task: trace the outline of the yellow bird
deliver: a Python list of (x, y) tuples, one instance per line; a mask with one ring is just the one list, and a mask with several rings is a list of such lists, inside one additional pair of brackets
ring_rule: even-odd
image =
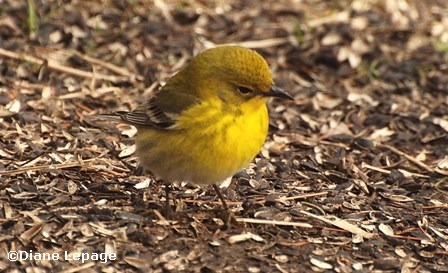
[(226, 203), (216, 184), (233, 175), (247, 165), (258, 153), (267, 136), (269, 119), (266, 102), (269, 97), (293, 99), (290, 95), (275, 86), (267, 63), (259, 54), (252, 50), (237, 46), (220, 46), (205, 51), (194, 57), (188, 65), (168, 80), (164, 86), (144, 103), (131, 112), (118, 112), (102, 116), (136, 126), (138, 131), (136, 138), (137, 152), (140, 160), (144, 167), (166, 182), (185, 181), (200, 185), (213, 185), (226, 210)]

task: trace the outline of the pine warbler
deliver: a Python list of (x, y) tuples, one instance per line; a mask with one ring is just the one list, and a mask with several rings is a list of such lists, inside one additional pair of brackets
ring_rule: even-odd
[(201, 185), (213, 185), (226, 210), (227, 206), (216, 183), (223, 181), (247, 165), (259, 151), (265, 140), (268, 130), (268, 114), (266, 104), (267, 98), (272, 97), (292, 99), (292, 97), (279, 88), (275, 86), (267, 63), (259, 54), (252, 50), (236, 46), (221, 46), (201, 52), (182, 70), (169, 79), (167, 83), (146, 102), (131, 112), (116, 112), (106, 117), (136, 126), (138, 130), (136, 138), (137, 152), (142, 164), (156, 176), (168, 182), (185, 181)]

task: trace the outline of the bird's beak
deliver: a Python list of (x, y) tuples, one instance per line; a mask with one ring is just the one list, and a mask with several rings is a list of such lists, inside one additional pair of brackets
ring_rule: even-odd
[(295, 99), (290, 95), (280, 88), (273, 85), (269, 91), (270, 92), (265, 93), (264, 96), (269, 97), (276, 97), (284, 99), (293, 100)]

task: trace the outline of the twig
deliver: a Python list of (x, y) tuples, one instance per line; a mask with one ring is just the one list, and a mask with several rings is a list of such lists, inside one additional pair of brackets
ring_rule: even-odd
[(23, 167), (19, 169), (14, 170), (0, 171), (0, 175), (15, 175), (23, 173), (29, 171), (36, 171), (46, 169), (51, 169), (49, 170), (55, 169), (55, 170), (67, 168), (84, 166), (83, 165), (83, 164), (79, 162), (74, 162), (70, 163), (52, 164), (41, 165), (27, 167)]
[(97, 79), (114, 82), (114, 83), (121, 82), (129, 80), (128, 77), (115, 76), (96, 73), (88, 72), (70, 67), (64, 65), (54, 60), (49, 59), (43, 60), (34, 57), (24, 53), (17, 53), (13, 52), (0, 48), (0, 56), (2, 56), (13, 59), (22, 60), (42, 66), (42, 65), (46, 65), (50, 69), (72, 75), (84, 78), (93, 79)]
[(375, 236), (375, 234), (367, 232), (357, 226), (354, 225), (345, 220), (338, 218), (335, 216), (326, 217), (314, 215), (315, 214), (313, 214), (303, 210), (299, 212), (308, 216), (319, 220), (324, 222), (335, 226), (350, 232), (354, 234), (360, 235), (365, 238), (371, 238)]
[[(20, 167), (20, 169), (1, 171), (0, 172), (0, 176), (3, 175), (9, 175), (7, 176), (15, 175), (23, 173), (30, 171), (49, 170), (56, 170), (77, 167), (84, 167), (86, 162), (87, 163), (98, 161), (98, 158), (91, 158), (89, 159), (84, 160), (81, 162), (72, 162), (56, 164), (49, 164), (34, 166), (30, 166)], [(100, 169), (99, 171), (108, 172), (106, 173), (111, 173), (115, 176), (122, 176), (125, 175), (121, 172), (115, 172), (111, 170), (104, 169)]]
[(378, 167), (368, 164), (364, 162), (363, 161), (361, 167), (364, 168), (365, 168), (379, 172), (387, 174), (390, 174), (391, 171), (387, 170), (383, 168)]
[(293, 196), (282, 198), (282, 200), (287, 200), (303, 199), (311, 197), (321, 196), (328, 195), (328, 192), (326, 191), (324, 192), (312, 193), (299, 195), (295, 196)]
[[(158, 224), (164, 226), (168, 226), (170, 225), (170, 221), (169, 221), (157, 210), (153, 210), (154, 214), (159, 218)], [(172, 221), (173, 223), (175, 222), (173, 221)]]
[(317, 210), (322, 214), (325, 214), (325, 211), (319, 206), (312, 203), (307, 202), (305, 201), (301, 201), (303, 202), (299, 202), (303, 205), (305, 205), (313, 208)]
[(270, 225), (287, 226), (293, 226), (305, 228), (313, 228), (313, 225), (307, 223), (295, 222), (280, 221), (272, 220), (257, 219), (251, 218), (236, 218), (236, 221), (241, 222), (247, 223), (262, 224)]
[[(313, 193), (305, 194), (294, 196), (282, 198), (279, 198), (279, 200), (284, 201), (292, 200), (309, 198), (310, 197), (323, 196), (328, 194), (328, 192), (321, 192), (317, 193)], [(221, 204), (221, 202), (217, 201), (202, 200), (182, 199), (183, 202), (188, 203), (204, 204), (204, 203), (208, 204), (217, 205)], [(233, 206), (240, 206), (244, 203), (243, 202), (237, 201), (232, 202), (230, 201), (226, 201), (227, 204)], [(256, 202), (261, 203), (265, 201), (265, 197), (262, 197), (255, 199)]]
[(99, 59), (88, 56), (77, 52), (76, 55), (88, 62), (92, 64), (97, 65), (116, 73), (120, 75), (141, 81), (143, 80), (143, 76), (133, 73), (122, 67), (117, 66), (111, 63), (105, 62)]
[[(390, 171), (379, 167), (373, 166), (364, 162), (362, 162), (361, 165), (362, 168), (365, 168), (383, 173), (389, 174), (392, 172)], [(430, 176), (417, 173), (413, 173), (403, 169), (396, 169), (399, 171), (406, 177), (416, 177), (427, 178)]]
[(237, 45), (249, 48), (265, 48), (272, 47), (280, 45), (285, 44), (291, 41), (291, 39), (287, 37), (285, 38), (275, 38), (260, 40), (247, 41), (235, 43), (227, 44), (225, 45)]
[(278, 242), (278, 245), (285, 246), (294, 246), (298, 247), (306, 245), (312, 243), (308, 241), (302, 241), (300, 242)]
[(386, 148), (399, 155), (404, 157), (416, 165), (420, 167), (428, 172), (433, 173), (435, 172), (435, 170), (422, 162), (407, 154), (403, 152), (392, 146), (385, 144), (379, 144), (378, 147), (382, 147)]

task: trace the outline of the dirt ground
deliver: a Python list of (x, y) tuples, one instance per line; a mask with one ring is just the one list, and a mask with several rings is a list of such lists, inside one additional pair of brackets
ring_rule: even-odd
[[(32, 0), (26, 1), (2, 0), (0, 6), (0, 270), (6, 272), (385, 272), (448, 272), (448, 2), (444, 0), (340, 0), (221, 1), (117, 0), (90, 1)], [(273, 101), (269, 104), (271, 120), (267, 142), (251, 165), (233, 177), (229, 187), (223, 190), (235, 218), (226, 226), (221, 205), (212, 188), (181, 184), (172, 185), (174, 218), (164, 218), (165, 186), (140, 167), (134, 152), (135, 128), (123, 124), (99, 123), (92, 118), (96, 114), (133, 109), (200, 51), (226, 42), (256, 49), (268, 61), (277, 84), (295, 97), (295, 101)], [(52, 259), (39, 258), (40, 254), (55, 254)], [(14, 251), (23, 256), (12, 262)]]

